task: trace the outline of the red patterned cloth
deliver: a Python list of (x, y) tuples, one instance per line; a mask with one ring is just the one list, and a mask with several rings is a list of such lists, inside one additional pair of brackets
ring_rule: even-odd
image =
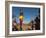
[(22, 25), (23, 20), (20, 19), (20, 25)]

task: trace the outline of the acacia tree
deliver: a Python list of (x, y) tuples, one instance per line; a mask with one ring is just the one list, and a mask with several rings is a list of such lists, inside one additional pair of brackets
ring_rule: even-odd
[(35, 22), (36, 22), (35, 27), (36, 30), (40, 30), (40, 7), (39, 10), (39, 15), (36, 17)]

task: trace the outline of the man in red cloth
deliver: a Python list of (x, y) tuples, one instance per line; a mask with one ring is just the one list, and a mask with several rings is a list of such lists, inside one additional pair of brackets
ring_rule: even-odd
[(20, 21), (20, 30), (22, 30), (22, 28), (23, 16), (22, 15), (19, 17)]

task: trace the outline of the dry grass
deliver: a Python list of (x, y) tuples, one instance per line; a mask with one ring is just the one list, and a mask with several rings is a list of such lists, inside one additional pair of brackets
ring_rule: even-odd
[[(22, 30), (24, 31), (28, 29), (31, 29), (31, 25), (25, 24), (22, 25)], [(20, 30), (20, 25), (15, 26), (19, 29), (17, 30)]]

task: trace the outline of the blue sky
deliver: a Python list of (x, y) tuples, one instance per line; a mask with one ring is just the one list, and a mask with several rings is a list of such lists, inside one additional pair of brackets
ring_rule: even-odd
[[(23, 8), (23, 12), (24, 16), (23, 22), (27, 24), (31, 22), (30, 21), (34, 20), (36, 17), (37, 15), (38, 17), (39, 9), (40, 8), (34, 8), (22, 7)], [(12, 7), (12, 17), (13, 19), (16, 15), (16, 21), (19, 22), (19, 16), (21, 7)]]

